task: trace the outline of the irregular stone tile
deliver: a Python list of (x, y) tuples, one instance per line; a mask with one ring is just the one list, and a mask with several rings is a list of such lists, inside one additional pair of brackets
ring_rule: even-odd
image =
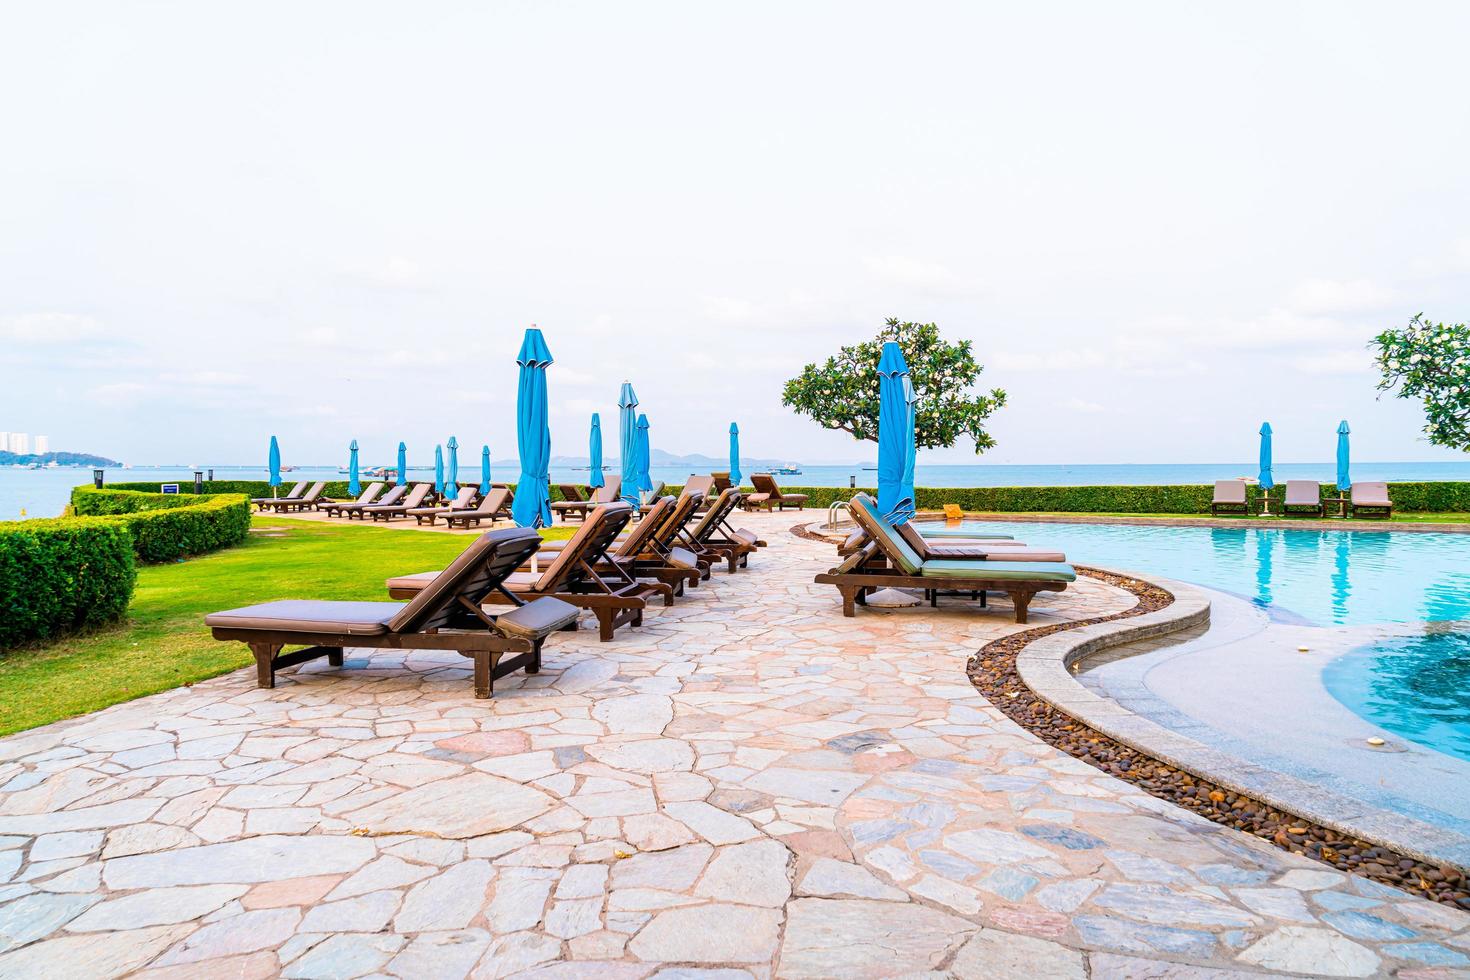
[(661, 814), (652, 813), (626, 817), (622, 823), (624, 837), (629, 844), (641, 851), (655, 851), (664, 850), (696, 841), (698, 837), (683, 824)]
[(1330, 930), (1297, 926), (1285, 926), (1274, 931), (1250, 946), (1237, 957), (1243, 962), (1267, 969), (1324, 976), (1359, 977), (1373, 975), (1379, 967), (1379, 957), (1366, 948)]
[(1197, 959), (1207, 959), (1216, 947), (1216, 936), (1203, 930), (1174, 928), (1145, 924), (1113, 916), (1083, 915), (1073, 919), (1072, 924), (1085, 944), (1123, 952), (1143, 954), (1175, 954)]
[(612, 867), (611, 878), (613, 886), (617, 888), (652, 888), (678, 892), (690, 890), (714, 853), (714, 849), (707, 844), (695, 844), (663, 852), (640, 854), (619, 862)]
[[(280, 966), (277, 956), (273, 952), (262, 951), (209, 961), (210, 980), (269, 980), (280, 975)], [(190, 963), (178, 966), (149, 968), (133, 975), (132, 980), (197, 980), (200, 970)]]
[(201, 843), (200, 838), (183, 827), (154, 823), (145, 823), (120, 827), (108, 833), (102, 857), (106, 859), (187, 847)]
[(961, 914), (972, 915), (980, 911), (984, 904), (978, 892), (974, 889), (935, 875), (926, 875), (918, 881), (908, 886), (915, 895), (929, 899)]
[(471, 976), (476, 980), (494, 980), (521, 972), (555, 959), (561, 952), (561, 942), (552, 937), (529, 932), (518, 932), (496, 938)]
[(599, 930), (601, 923), (602, 897), (556, 901), (546, 916), (544, 929), (548, 934), (569, 940)]
[(339, 901), (315, 905), (308, 910), (300, 928), (304, 932), (374, 932), (382, 930), (399, 906), (401, 896), (395, 891), (380, 891)]
[(592, 716), (606, 727), (608, 733), (613, 735), (632, 734), (660, 734), (673, 718), (673, 704), (670, 697), (650, 694), (637, 694), (598, 700), (592, 710)]
[(29, 861), (36, 862), (91, 855), (99, 849), (103, 838), (102, 831), (82, 831), (78, 832), (50, 834), (39, 837), (33, 842), (29, 854)]
[(106, 901), (93, 906), (69, 924), (68, 929), (73, 932), (118, 931), (126, 929), (186, 922), (207, 915), (244, 894), (248, 885), (201, 885), (146, 890)]
[(1115, 954), (1094, 952), (1088, 956), (1091, 980), (1260, 980), (1262, 973), (1204, 967), (1193, 965), (1173, 964), (1158, 960), (1140, 958)]
[(158, 965), (173, 965), (196, 962), (274, 948), (291, 936), (301, 919), (301, 913), (293, 908), (251, 911), (205, 926), (194, 933), (158, 960)]
[(494, 873), (490, 862), (485, 860), (471, 860), (453, 866), (439, 875), (414, 886), (408, 893), (394, 922), (395, 929), (400, 932), (412, 932), (462, 929), (468, 926), (486, 904), (486, 893)]
[(306, 980), (345, 980), (373, 973), (390, 960), (405, 942), (404, 937), (393, 935), (336, 935), (324, 940), (287, 967), (282, 973), (282, 977)]
[(417, 882), (433, 874), (433, 869), (404, 861), (391, 855), (386, 855), (376, 859), (342, 881), (325, 898), (330, 902), (385, 889), (392, 889)]
[(1161, 924), (1196, 926), (1227, 926), (1244, 927), (1256, 924), (1259, 920), (1255, 916), (1216, 900), (1193, 896), (1158, 885), (1112, 884), (1092, 900), (1097, 906), (1126, 914), (1146, 922)]
[(762, 832), (749, 821), (744, 818), (717, 808), (707, 803), (694, 801), (665, 804), (664, 813), (683, 823), (710, 843), (718, 845), (739, 843), (763, 836)]
[(908, 893), (885, 884), (865, 868), (846, 862), (824, 857), (816, 860), (801, 879), (797, 889), (798, 894), (810, 896), (860, 898), (895, 901), (908, 901)]
[(354, 871), (375, 857), (376, 847), (371, 840), (357, 837), (316, 835), (309, 837), (269, 836), (171, 851), (118, 858), (104, 862), (103, 877), (109, 888), (130, 889), (192, 884), (253, 883), (277, 880), (285, 872), (298, 876)]
[(189, 926), (176, 925), (80, 935), (63, 935), (30, 945), (10, 953), (0, 954), (0, 978), (42, 978), (57, 977), (57, 964), (84, 964), (87, 980), (107, 980), (129, 974), (147, 963), (189, 931)]
[(1044, 976), (1050, 980), (1086, 980), (1087, 974), (1081, 953), (1056, 943), (1028, 936), (1011, 934), (992, 929), (982, 929), (962, 946), (948, 969), (959, 980), (1030, 980)]
[(0, 952), (11, 950), (46, 936), (70, 922), (101, 899), (98, 895), (36, 893), (18, 899), (0, 907)]
[(599, 864), (584, 864), (572, 866), (566, 870), (554, 893), (558, 899), (571, 899), (596, 897), (602, 895), (606, 887), (609, 871), (607, 866)]
[(775, 768), (770, 768), (756, 774), (744, 783), (745, 787), (776, 796), (829, 806), (836, 806), (869, 780), (867, 776), (845, 772)]
[(944, 845), (951, 850), (974, 861), (984, 863), (1001, 864), (1051, 856), (1050, 852), (1017, 833), (993, 828), (978, 828), (948, 835), (943, 838)]
[(660, 911), (629, 943), (628, 950), (641, 960), (701, 963), (767, 963), (775, 951), (778, 932), (782, 917), (779, 911), (730, 905), (712, 904), (694, 907)]
[(1049, 910), (1061, 913), (1068, 913), (1074, 911), (1100, 886), (1100, 881), (1085, 879), (1074, 879), (1048, 885), (1036, 892), (1034, 897), (1038, 904)]
[(1020, 826), (1021, 832), (1032, 838), (1059, 845), (1070, 850), (1086, 850), (1105, 846), (1105, 842), (1100, 838), (1073, 828), (1044, 824), (1029, 824)]
[(245, 909), (275, 908), (290, 906), (301, 906), (315, 904), (327, 895), (343, 879), (338, 875), (318, 876), (286, 879), (281, 881), (261, 883), (255, 886), (240, 900)]
[(787, 869), (789, 853), (782, 844), (771, 840), (763, 840), (719, 848), (696, 889), (697, 895), (741, 904), (779, 908), (790, 897), (791, 891)]
[(515, 932), (535, 927), (541, 920), (556, 877), (555, 873), (537, 869), (510, 868), (499, 870), (495, 879), (493, 895), (485, 915), (492, 930), (497, 934)]
[(409, 978), (433, 978), (437, 980), (455, 980), (467, 976), (490, 946), (490, 936), (481, 929), (464, 929), (462, 930), (423, 932), (416, 937), (384, 967), (385, 972), (395, 976)]
[(646, 774), (691, 770), (695, 761), (694, 751), (689, 743), (680, 739), (664, 738), (650, 738), (633, 741), (597, 743), (586, 746), (585, 752), (601, 763), (616, 769)]
[(399, 793), (377, 803), (343, 814), (356, 826), (365, 827), (377, 833), (429, 833), (437, 836), (459, 839), (475, 837), (510, 829), (551, 809), (556, 803), (548, 794), (511, 780), (477, 772), (438, 781)]
[(933, 971), (978, 928), (966, 920), (919, 905), (869, 901), (804, 898), (790, 902), (778, 964), (779, 976), (794, 978), (827, 978), (835, 976), (890, 976)]
[[(1423, 963), (1429, 966), (1446, 967), (1461, 967), (1470, 966), (1470, 958), (1464, 954), (1437, 943), (1427, 942), (1396, 943), (1385, 945), (1383, 949), (1388, 955), (1398, 958)], [(1404, 976), (1404, 970), (1397, 975)]]
[(1419, 933), (1402, 925), (1390, 922), (1377, 916), (1359, 910), (1344, 910), (1324, 914), (1321, 920), (1351, 938), (1367, 940), (1406, 940), (1418, 937)]

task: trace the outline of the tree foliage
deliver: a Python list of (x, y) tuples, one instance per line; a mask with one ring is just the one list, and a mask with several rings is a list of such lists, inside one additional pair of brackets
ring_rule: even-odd
[(823, 364), (807, 364), (799, 376), (785, 383), (782, 402), (826, 428), (844, 431), (861, 440), (877, 441), (880, 407), (878, 365), (883, 343), (896, 340), (904, 354), (918, 398), (915, 423), (916, 446), (923, 448), (951, 447), (964, 435), (972, 440), (977, 454), (996, 445), (983, 426), (988, 417), (1005, 403), (1006, 393), (998, 388), (985, 393), (974, 390), (983, 366), (975, 360), (968, 339), (953, 344), (941, 338), (937, 325), (903, 322), (891, 317), (875, 339), (843, 348)]
[(1470, 328), (1465, 324), (1429, 323), (1422, 313), (1415, 316), (1405, 328), (1383, 331), (1371, 342), (1382, 377), (1378, 385), (1379, 390), (1395, 391), (1397, 397), (1421, 399), (1426, 413), (1425, 433), (1432, 444), (1470, 451)]

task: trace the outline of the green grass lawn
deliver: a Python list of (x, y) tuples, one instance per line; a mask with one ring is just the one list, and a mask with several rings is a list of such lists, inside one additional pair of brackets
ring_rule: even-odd
[[(387, 600), (384, 581), (390, 575), (443, 568), (474, 539), (468, 536), (257, 517), (246, 544), (180, 563), (142, 566), (126, 623), (40, 648), (15, 650), (0, 656), (0, 736), (225, 673), (254, 662), (243, 644), (214, 641), (201, 619), (209, 612), (283, 598)], [(541, 532), (549, 538), (568, 537), (575, 530), (559, 526)]]

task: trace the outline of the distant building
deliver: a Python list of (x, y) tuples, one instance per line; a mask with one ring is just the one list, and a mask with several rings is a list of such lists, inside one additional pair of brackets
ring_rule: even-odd
[(0, 431), (0, 451), (9, 451), (9, 439), (10, 433), (2, 431)]
[(29, 454), (30, 450), (30, 438), (28, 433), (14, 432), (9, 434), (9, 451), (13, 453), (22, 455)]
[(36, 435), (34, 442), (34, 453), (38, 455), (49, 453), (49, 437), (45, 435)]

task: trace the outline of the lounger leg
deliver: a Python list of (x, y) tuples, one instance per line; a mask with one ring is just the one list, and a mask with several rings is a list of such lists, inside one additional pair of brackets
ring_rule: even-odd
[(280, 646), (263, 642), (247, 644), (256, 661), (257, 671), (257, 688), (274, 689), (274, 656), (280, 650)]
[(1011, 597), (1015, 608), (1015, 622), (1018, 624), (1026, 624), (1028, 611), (1029, 602), (1032, 594), (1020, 592), (1011, 593)]
[(531, 659), (524, 669), (527, 674), (538, 674), (541, 666), (541, 655), (544, 639), (534, 641)]
[(595, 612), (599, 627), (599, 642), (610, 642), (614, 637), (615, 626), (613, 621), (615, 613), (613, 609), (598, 608)]
[(845, 586), (838, 586), (843, 605), (843, 615), (846, 617), (855, 617), (855, 604), (861, 587)]
[(329, 666), (340, 667), (343, 665), (343, 648), (338, 647), (336, 648), (328, 648), (327, 654)]
[(493, 696), (493, 679), (491, 663), (491, 653), (487, 651), (476, 651), (474, 655), (474, 687), (476, 699), (487, 699)]

